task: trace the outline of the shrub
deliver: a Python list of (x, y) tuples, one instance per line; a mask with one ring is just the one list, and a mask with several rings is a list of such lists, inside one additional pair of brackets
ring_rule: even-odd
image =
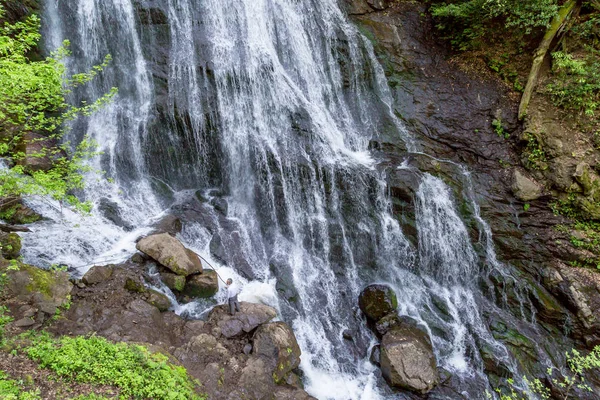
[[(32, 61), (28, 56), (37, 46), (40, 40), (40, 19), (34, 15), (14, 24), (4, 21), (4, 9), (0, 4), (0, 157), (8, 159), (10, 167), (0, 169), (0, 197), (37, 195), (66, 202), (82, 210), (90, 208), (72, 195), (72, 191), (83, 187), (82, 172), (89, 170), (84, 161), (95, 154), (93, 142), (85, 140), (72, 152), (69, 143), (58, 145), (65, 132), (65, 123), (80, 116), (88, 116), (110, 101), (116, 94), (116, 88), (90, 104), (84, 103), (78, 106), (68, 104), (65, 99), (71, 90), (94, 79), (111, 61), (110, 55), (101, 63), (88, 72), (67, 76), (63, 60), (70, 55), (68, 40), (48, 58), (40, 61)], [(52, 159), (49, 170), (29, 170), (21, 164), (26, 157)], [(39, 141), (43, 149), (26, 155), (23, 149), (24, 144)]]
[(513, 0), (457, 0), (446, 3), (432, 5), (431, 12), (438, 22), (438, 27), (450, 35), (453, 45), (462, 50), (479, 46), (478, 40), (486, 33), (489, 23), (496, 20), (512, 31), (507, 34), (513, 35), (517, 33), (523, 35), (530, 34), (534, 29), (547, 27), (553, 17), (557, 14), (559, 7), (557, 0), (533, 0), (529, 1)]
[(39, 391), (27, 391), (23, 389), (21, 384), (14, 380), (9, 379), (6, 373), (0, 370), (0, 399), (7, 400), (40, 400)]
[(35, 339), (32, 345), (24, 350), (30, 358), (39, 362), (42, 367), (48, 368), (61, 376), (83, 383), (114, 385), (119, 388), (121, 398), (144, 398), (178, 400), (199, 400), (204, 399), (195, 394), (196, 383), (190, 379), (185, 368), (171, 364), (166, 356), (158, 353), (152, 354), (143, 346), (123, 343), (113, 343), (101, 337), (65, 337), (55, 340), (46, 335), (41, 335)]

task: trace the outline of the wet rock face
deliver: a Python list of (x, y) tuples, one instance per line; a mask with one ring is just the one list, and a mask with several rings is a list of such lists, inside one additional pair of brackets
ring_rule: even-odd
[(563, 303), (567, 305), (568, 309), (576, 316), (576, 320), (571, 322), (573, 325), (571, 329), (576, 337), (584, 343), (588, 349), (593, 349), (595, 346), (600, 345), (600, 279), (596, 273), (582, 269), (574, 269), (558, 265), (555, 267), (546, 267), (541, 273), (543, 285), (555, 296)]
[(133, 226), (126, 221), (122, 216), (120, 207), (117, 203), (106, 198), (101, 198), (97, 206), (99, 211), (103, 214), (105, 218), (112, 222), (116, 225), (123, 228), (124, 230), (129, 231), (133, 230)]
[(151, 257), (165, 267), (179, 275), (186, 276), (202, 272), (202, 265), (197, 255), (192, 251), (186, 248), (178, 240), (166, 233), (147, 236), (137, 243), (136, 248), (140, 251)]
[(382, 375), (391, 386), (408, 390), (423, 394), (433, 389), (439, 382), (439, 376), (435, 357), (429, 336), (421, 330), (408, 324), (403, 324), (395, 327), (385, 334), (381, 343), (381, 352), (380, 359)]
[(271, 361), (273, 379), (278, 383), (282, 381), (296, 368), (300, 365), (300, 361), (301, 351), (293, 332), (289, 326), (283, 322), (276, 322), (262, 325), (258, 328), (253, 337), (253, 354), (266, 357)]
[(379, 284), (372, 284), (374, 285), (367, 286), (361, 293), (359, 297), (359, 306), (361, 310), (370, 320), (375, 321), (379, 320), (388, 314), (396, 310), (398, 304), (396, 295), (392, 289), (388, 286)]

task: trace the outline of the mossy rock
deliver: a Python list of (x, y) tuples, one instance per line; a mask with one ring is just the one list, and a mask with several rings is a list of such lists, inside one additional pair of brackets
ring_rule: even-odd
[(216, 272), (212, 270), (204, 270), (201, 274), (193, 275), (188, 278), (183, 293), (192, 298), (209, 298), (215, 295), (218, 290), (218, 277)]
[(147, 289), (148, 295), (147, 302), (153, 305), (158, 308), (161, 312), (166, 311), (170, 308), (171, 304), (170, 299), (165, 295), (153, 289)]
[(127, 290), (134, 293), (145, 293), (147, 290), (143, 283), (140, 279), (127, 278), (124, 286), (126, 290)]
[(18, 225), (23, 224), (28, 224), (36, 222), (42, 219), (41, 215), (37, 213), (33, 210), (22, 203), (22, 200), (15, 198), (2, 198), (2, 206), (0, 206), (0, 218), (10, 224)]
[(19, 235), (15, 233), (0, 233), (0, 243), (2, 256), (7, 259), (15, 259), (19, 257), (22, 246), (21, 245), (21, 239)]
[(516, 330), (507, 326), (503, 321), (494, 321), (490, 326), (494, 338), (504, 343), (510, 352), (514, 357), (528, 376), (536, 376), (540, 373), (543, 373), (540, 365), (538, 353), (534, 342), (530, 339)]
[(17, 262), (4, 262), (0, 267), (1, 270), (6, 271), (8, 280), (6, 288), (9, 296), (13, 296), (25, 301), (32, 301), (38, 303), (44, 302), (51, 303), (57, 307), (67, 304), (70, 300), (70, 294), (73, 286), (69, 279), (68, 273), (61, 271), (55, 271), (45, 270), (29, 265)]
[(167, 272), (163, 272), (165, 273), (160, 273), (161, 280), (168, 288), (174, 291), (182, 292), (186, 284), (186, 278), (183, 276)]
[(361, 310), (367, 317), (369, 319), (376, 322), (385, 316), (395, 311), (398, 305), (397, 297), (392, 288), (386, 285), (378, 284), (374, 284), (366, 287), (361, 293), (359, 297), (359, 306)]

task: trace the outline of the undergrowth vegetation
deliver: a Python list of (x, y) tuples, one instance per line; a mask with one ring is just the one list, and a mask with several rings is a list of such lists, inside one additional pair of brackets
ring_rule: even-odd
[[(566, 1), (556, 0), (452, 0), (448, 1), (434, 1), (430, 9), (438, 28), (457, 50), (465, 51), (476, 50), (483, 51), (490, 69), (496, 72), (505, 80), (513, 85), (514, 90), (522, 92), (524, 76), (519, 79), (517, 60), (524, 54), (531, 54), (542, 36)], [(552, 51), (552, 74), (545, 88), (555, 105), (570, 110), (578, 111), (589, 118), (597, 119), (600, 105), (600, 5), (597, 1), (586, 1), (578, 0), (578, 11), (568, 25), (568, 32), (562, 32), (560, 45)]]
[(41, 400), (39, 390), (28, 390), (24, 388), (23, 382), (19, 382), (15, 380), (10, 379), (6, 373), (0, 370), (0, 399), (7, 400)]
[[(513, 387), (509, 393), (504, 392), (499, 389), (497, 391), (500, 395), (500, 400), (516, 400), (547, 399), (560, 398), (566, 400), (570, 399), (572, 400), (576, 399), (575, 388), (583, 391), (592, 392), (592, 389), (586, 381), (585, 374), (590, 371), (596, 371), (600, 370), (600, 346), (596, 346), (590, 353), (584, 355), (575, 349), (566, 354), (567, 362), (567, 369), (562, 371), (555, 368), (550, 368), (546, 371), (549, 376), (554, 377), (549, 381), (556, 391), (560, 391), (560, 397), (554, 396), (549, 384), (538, 379), (531, 379), (525, 378), (524, 380), (528, 387), (527, 391), (521, 391), (517, 390)], [(491, 394), (487, 396), (491, 399)], [(509, 383), (513, 383), (512, 379)]]
[(190, 378), (185, 368), (171, 364), (164, 354), (149, 352), (147, 348), (136, 344), (114, 343), (100, 337), (62, 337), (56, 340), (47, 334), (33, 335), (32, 344), (24, 349), (25, 354), (33, 360), (39, 362), (41, 367), (50, 369), (58, 375), (80, 383), (111, 385), (118, 387), (120, 391), (119, 397), (124, 399), (131, 398), (138, 399), (201, 400), (205, 398), (194, 393), (199, 384)]
[(39, 18), (33, 14), (20, 21), (12, 23), (5, 20), (4, 9), (0, 3), (0, 156), (4, 159), (6, 167), (0, 169), (0, 197), (15, 196), (39, 196), (64, 202), (82, 211), (88, 211), (91, 205), (80, 202), (73, 192), (84, 187), (83, 173), (91, 171), (85, 161), (96, 154), (95, 144), (86, 138), (74, 148), (68, 143), (60, 143), (67, 129), (66, 123), (82, 116), (88, 116), (110, 102), (117, 92), (116, 87), (93, 102), (76, 105), (69, 104), (66, 99), (74, 89), (95, 79), (111, 61), (110, 55), (88, 72), (67, 76), (64, 60), (70, 56), (68, 40), (47, 58), (33, 61), (31, 55), (36, 49), (41, 39)]

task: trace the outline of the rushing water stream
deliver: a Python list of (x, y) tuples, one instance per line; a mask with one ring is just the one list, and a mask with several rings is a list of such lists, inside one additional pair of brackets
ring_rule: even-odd
[[(504, 346), (494, 340), (481, 318), (482, 307), (495, 307), (477, 288), (482, 266), (455, 205), (457, 200), (441, 179), (418, 171), (420, 182), (416, 203), (417, 248), (406, 238), (391, 211), (385, 180), (368, 151), (369, 140), (384, 130), (402, 138), (411, 152), (418, 146), (391, 111), (387, 83), (369, 42), (350, 24), (334, 0), (46, 0), (44, 18), (49, 50), (69, 38), (73, 54), (68, 66), (71, 72), (85, 71), (111, 53), (114, 61), (101, 78), (74, 95), (72, 100), (95, 99), (116, 85), (120, 92), (114, 102), (87, 120), (74, 123), (71, 136), (76, 143), (85, 133), (96, 140), (104, 154), (92, 162), (114, 180), (112, 184), (91, 174), (83, 197), (97, 205), (92, 216), (84, 218), (43, 202), (35, 204), (48, 219), (25, 237), (26, 260), (40, 264), (65, 263), (84, 271), (94, 263), (123, 260), (134, 252), (134, 242), (175, 203), (183, 203), (198, 190), (206, 201), (202, 206), (204, 217), (187, 221), (179, 239), (220, 268), (220, 273), (247, 282), (241, 300), (263, 301), (277, 307), (296, 332), (303, 353), (301, 365), (307, 392), (320, 399), (367, 399), (398, 398), (376, 380), (376, 368), (367, 361), (373, 338), (355, 309), (361, 289), (370, 282), (385, 282), (397, 289), (400, 312), (424, 323), (432, 336), (439, 364), (457, 377), (461, 391), (469, 398), (483, 398), (488, 385), (476, 346), (485, 342), (498, 359), (515, 368)], [(477, 204), (469, 198), (486, 234), (488, 265), (502, 269), (494, 255), (489, 228), (479, 216)], [(175, 306), (179, 313), (200, 314), (209, 303), (195, 303)], [(355, 333), (353, 343), (342, 338), (346, 328)], [(227, 217), (217, 210), (224, 199), (227, 204)]]

